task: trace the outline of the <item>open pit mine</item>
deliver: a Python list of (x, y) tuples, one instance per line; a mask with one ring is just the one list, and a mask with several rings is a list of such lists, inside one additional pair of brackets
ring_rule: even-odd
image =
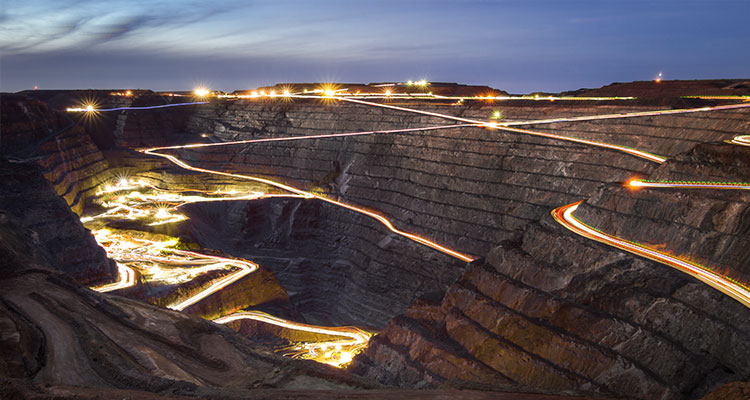
[(156, 92), (148, 90), (39, 90), (2, 94), (0, 185), (0, 398), (125, 398), (138, 399), (237, 398), (476, 399), (746, 399), (750, 395), (750, 80), (626, 82), (565, 93), (515, 95), (487, 87), (419, 81), (364, 84), (284, 84), (227, 93), (203, 89), (193, 92)]

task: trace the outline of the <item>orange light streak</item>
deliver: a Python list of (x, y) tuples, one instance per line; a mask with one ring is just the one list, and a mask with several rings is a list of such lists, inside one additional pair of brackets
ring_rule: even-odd
[(342, 340), (305, 343), (294, 350), (298, 350), (295, 358), (311, 359), (338, 367), (348, 364), (354, 356), (367, 346), (372, 334), (355, 327), (348, 326), (342, 327), (323, 327), (290, 321), (257, 311), (247, 311), (232, 314), (212, 320), (216, 323), (223, 324), (239, 320), (248, 319), (270, 324), (288, 329), (346, 338)]
[(669, 188), (692, 189), (717, 189), (740, 190), (750, 190), (750, 183), (734, 182), (709, 182), (687, 181), (646, 181), (637, 179), (633, 179), (627, 182), (627, 185), (634, 188)]
[(730, 143), (738, 145), (746, 146), (750, 146), (750, 135), (742, 135), (738, 136), (735, 136), (730, 142)]
[(507, 122), (501, 123), (501, 125), (508, 126), (534, 125), (541, 124), (546, 124), (564, 122), (570, 122), (600, 120), (652, 116), (670, 115), (699, 112), (704, 112), (735, 109), (748, 108), (750, 104), (735, 104), (733, 105), (727, 105), (711, 107), (706, 107), (683, 109), (676, 109), (648, 111), (627, 113), (609, 114), (585, 116), (547, 119), (537, 120)]
[(370, 102), (347, 98), (336, 98), (340, 100), (371, 106), (386, 108), (432, 116), (458, 121), (466, 123), (480, 125), (487, 128), (496, 129), (559, 140), (567, 141), (599, 147), (620, 151), (650, 161), (658, 163), (663, 163), (667, 159), (661, 156), (628, 147), (584, 139), (542, 132), (509, 127), (505, 124), (493, 122), (487, 122), (426, 111), (384, 104)]
[(120, 263), (116, 263), (118, 270), (119, 280), (116, 282), (95, 287), (92, 287), (91, 289), (101, 293), (113, 291), (122, 289), (136, 285), (135, 284), (135, 270), (130, 267)]
[(563, 226), (573, 232), (586, 238), (600, 242), (652, 260), (674, 268), (695, 278), (724, 293), (750, 308), (750, 291), (739, 285), (699, 264), (681, 259), (668, 254), (600, 231), (588, 226), (574, 217), (573, 213), (582, 201), (554, 209), (551, 213), (554, 219)]

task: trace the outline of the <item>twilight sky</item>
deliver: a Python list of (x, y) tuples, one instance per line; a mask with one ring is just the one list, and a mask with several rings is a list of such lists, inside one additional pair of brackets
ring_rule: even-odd
[(0, 0), (0, 91), (15, 91), (33, 88), (148, 88), (158, 90), (190, 89), (200, 84), (219, 90), (245, 89), (280, 82), (355, 82), (424, 80), (484, 84), (517, 93), (539, 90), (556, 91), (599, 86), (615, 81), (649, 80), (662, 71), (665, 79), (750, 78), (750, 0), (550, 0), (478, 0), (430, 1), (300, 0), (230, 1), (211, 0)]

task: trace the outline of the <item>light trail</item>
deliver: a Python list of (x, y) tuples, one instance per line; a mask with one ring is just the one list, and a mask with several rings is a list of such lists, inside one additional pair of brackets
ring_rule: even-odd
[(694, 96), (682, 96), (682, 98), (692, 98), (710, 100), (737, 100), (750, 101), (750, 96), (744, 95), (723, 95), (725, 96), (719, 95), (698, 95)]
[(140, 239), (124, 234), (114, 233), (107, 229), (101, 229), (93, 232), (97, 241), (105, 250), (108, 256), (116, 261), (120, 272), (120, 281), (114, 283), (91, 288), (100, 292), (107, 292), (135, 286), (135, 269), (140, 270), (141, 275), (148, 281), (169, 284), (177, 284), (189, 281), (200, 275), (211, 271), (222, 270), (238, 270), (214, 282), (208, 287), (178, 303), (166, 307), (177, 310), (183, 310), (258, 269), (258, 265), (252, 262), (209, 255), (172, 248), (178, 240), (160, 241)]
[[(135, 272), (137, 268), (146, 281), (174, 284), (187, 282), (204, 273), (220, 270), (238, 270), (218, 280), (196, 294), (178, 303), (167, 306), (172, 309), (181, 310), (213, 294), (256, 270), (259, 266), (252, 262), (209, 255), (173, 248), (179, 242), (175, 239), (164, 241), (136, 238), (131, 235), (114, 233), (108, 229), (96, 229), (94, 233), (95, 239), (105, 250), (108, 256), (117, 262), (120, 277), (117, 282), (92, 288), (101, 292), (107, 292), (135, 286)], [(258, 192), (235, 196), (233, 192), (211, 192), (212, 196), (192, 195), (184, 195), (177, 193), (167, 193), (141, 180), (121, 178), (114, 185), (107, 185), (101, 190), (97, 192), (97, 196), (105, 195), (109, 197), (100, 202), (108, 210), (97, 215), (81, 217), (82, 222), (90, 224), (98, 220), (121, 219), (140, 220), (149, 225), (159, 225), (181, 221), (187, 218), (174, 211), (185, 204), (201, 202), (249, 200), (273, 196)], [(141, 192), (147, 188), (152, 192)]]
[(221, 266), (236, 266), (240, 268), (240, 271), (236, 272), (221, 279), (213, 283), (207, 288), (193, 296), (177, 304), (166, 306), (169, 308), (180, 311), (221, 290), (227, 286), (237, 281), (247, 275), (255, 271), (260, 267), (257, 264), (247, 261), (228, 259), (223, 257), (211, 256), (197, 253), (182, 251), (175, 251), (176, 254), (191, 255), (195, 257), (199, 257), (217, 261)]
[(746, 146), (750, 146), (750, 135), (741, 135), (739, 136), (735, 136), (731, 141), (730, 139), (729, 143), (739, 145)]
[(691, 189), (721, 189), (744, 190), (750, 190), (750, 183), (738, 182), (719, 182), (697, 181), (658, 181), (648, 180), (632, 179), (627, 182), (626, 185), (634, 189), (645, 188), (668, 188)]
[(652, 162), (663, 163), (668, 158), (661, 156), (624, 146), (595, 141), (567, 136), (510, 127), (497, 122), (488, 122), (453, 116), (432, 112), (384, 104), (370, 102), (346, 98), (338, 98), (341, 100), (366, 105), (391, 109), (402, 111), (415, 113), (453, 120), (476, 125), (491, 129), (496, 129), (529, 135), (572, 142), (620, 151)]
[(331, 137), (350, 136), (366, 134), (406, 132), (453, 128), (458, 125), (444, 126), (383, 131), (373, 131), (354, 133), (319, 135), (304, 137), (261, 139), (233, 142), (160, 147), (138, 150), (146, 154), (163, 157), (180, 167), (192, 171), (249, 180), (270, 185), (309, 199), (317, 199), (365, 215), (378, 221), (393, 233), (434, 249), (466, 262), (475, 261), (474, 257), (453, 250), (421, 236), (410, 233), (397, 229), (386, 217), (369, 210), (335, 200), (310, 192), (306, 191), (275, 181), (258, 177), (213, 170), (192, 166), (172, 155), (162, 153), (158, 151), (192, 148), (197, 148), (231, 144), (241, 144), (256, 143), (265, 141), (286, 140), (318, 139), (324, 137)]
[(213, 147), (242, 144), (253, 144), (270, 142), (285, 141), (308, 140), (332, 138), (358, 136), (380, 134), (394, 134), (446, 129), (475, 126), (484, 125), (474, 123), (472, 124), (455, 124), (416, 128), (410, 128), (387, 130), (364, 131), (328, 134), (282, 137), (255, 139), (210, 143), (205, 143), (182, 145), (168, 146), (146, 149), (140, 149), (137, 151), (145, 152), (148, 150), (162, 150), (183, 149), (196, 148)]
[(130, 107), (122, 107), (107, 109), (101, 109), (95, 108), (90, 105), (80, 108), (67, 108), (66, 111), (71, 112), (107, 112), (111, 111), (134, 110), (148, 110), (171, 107), (176, 107), (194, 105), (207, 104), (208, 102), (205, 101), (201, 102), (177, 103), (171, 104), (152, 106)]
[(216, 323), (223, 324), (244, 319), (248, 319), (274, 325), (292, 330), (345, 338), (341, 340), (302, 343), (296, 347), (291, 347), (287, 350), (292, 350), (290, 356), (294, 358), (309, 359), (339, 367), (348, 364), (356, 354), (362, 351), (367, 345), (372, 334), (358, 328), (349, 326), (341, 327), (323, 327), (290, 321), (257, 311), (247, 311), (236, 313), (212, 320)]
[(135, 285), (135, 270), (127, 265), (122, 264), (118, 262), (116, 263), (118, 270), (119, 280), (116, 282), (95, 287), (92, 287), (91, 289), (101, 293), (113, 291), (131, 287)]
[(498, 123), (499, 125), (508, 126), (534, 125), (541, 124), (546, 124), (564, 122), (574, 122), (612, 119), (629, 118), (649, 116), (655, 116), (681, 114), (689, 113), (704, 112), (735, 109), (749, 108), (750, 104), (734, 104), (719, 106), (682, 109), (676, 109), (648, 111), (627, 113), (609, 114), (585, 116), (556, 118), (550, 119), (523, 121), (517, 121)]
[(553, 218), (564, 227), (581, 236), (606, 244), (669, 266), (690, 275), (740, 302), (747, 307), (750, 307), (750, 292), (746, 287), (699, 264), (676, 257), (661, 251), (605, 233), (582, 222), (572, 215), (582, 201), (554, 209), (551, 213)]

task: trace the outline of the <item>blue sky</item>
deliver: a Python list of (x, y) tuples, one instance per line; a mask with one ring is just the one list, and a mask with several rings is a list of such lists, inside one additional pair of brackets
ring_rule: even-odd
[(615, 81), (648, 80), (663, 71), (665, 79), (750, 78), (750, 1), (746, 0), (513, 1), (408, 1), (321, 0), (292, 1), (68, 0), (40, 1), (4, 0), (0, 18), (0, 87), (5, 92), (33, 88), (114, 88), (189, 89), (199, 84), (222, 90), (242, 89), (281, 82), (339, 81), (354, 82), (419, 79), (484, 84), (513, 92), (552, 91), (596, 87)]

